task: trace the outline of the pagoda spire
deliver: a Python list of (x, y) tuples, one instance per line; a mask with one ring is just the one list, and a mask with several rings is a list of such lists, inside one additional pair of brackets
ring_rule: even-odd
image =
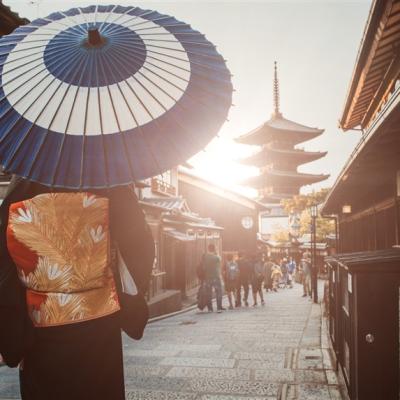
[(299, 194), (300, 188), (305, 185), (309, 185), (327, 179), (330, 175), (318, 174), (309, 174), (297, 171), (298, 166), (324, 157), (327, 152), (310, 152), (294, 147), (300, 143), (310, 140), (322, 134), (324, 130), (303, 125), (283, 117), (280, 108), (279, 86), (277, 66), (276, 60), (274, 64), (273, 89), (273, 110), (271, 118), (255, 129), (235, 139), (239, 143), (250, 145), (260, 146), (261, 148), (258, 152), (242, 160), (243, 164), (258, 167), (260, 171), (259, 175), (248, 178), (242, 181), (243, 185), (258, 189), (261, 202), (280, 208), (280, 200), (290, 198)]
[(272, 118), (280, 118), (283, 116), (282, 115), (279, 108), (280, 104), (279, 89), (279, 83), (277, 69), (277, 63), (278, 62), (274, 61), (274, 70), (273, 91), (273, 96), (274, 112), (272, 116)]

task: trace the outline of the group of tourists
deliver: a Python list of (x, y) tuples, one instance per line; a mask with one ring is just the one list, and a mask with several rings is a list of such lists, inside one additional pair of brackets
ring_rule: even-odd
[(217, 253), (214, 244), (208, 244), (208, 252), (204, 254), (198, 268), (198, 276), (201, 283), (198, 294), (198, 307), (201, 311), (206, 308), (209, 312), (213, 312), (213, 290), (215, 294), (218, 314), (226, 309), (222, 305), (223, 288), (229, 300), (229, 310), (244, 305), (249, 307), (249, 294), (251, 289), (253, 297), (253, 307), (257, 306), (259, 300), (261, 305), (265, 305), (264, 292), (277, 292), (279, 288), (292, 288), (295, 275), (297, 282), (303, 284), (303, 297), (311, 296), (311, 255), (309, 251), (304, 252), (299, 264), (291, 257), (284, 257), (280, 259), (268, 258), (262, 253), (252, 254), (240, 253), (236, 256), (229, 253), (226, 257), (226, 261), (222, 263), (221, 258)]

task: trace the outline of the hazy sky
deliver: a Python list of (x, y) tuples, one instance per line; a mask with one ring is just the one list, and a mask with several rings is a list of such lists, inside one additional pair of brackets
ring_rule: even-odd
[[(328, 155), (323, 159), (300, 167), (300, 171), (315, 173), (330, 173), (332, 178), (311, 188), (331, 186), (360, 137), (358, 132), (341, 132), (337, 127), (371, 2), (367, 0), (357, 2), (316, 0), (312, 1), (242, 1), (238, 0), (224, 1), (132, 1), (118, 0), (118, 4), (139, 6), (175, 16), (205, 34), (210, 41), (217, 45), (233, 75), (234, 99), (228, 122), (223, 127), (218, 138), (214, 139), (206, 149), (190, 161), (199, 175), (231, 188), (243, 177), (256, 173), (256, 170), (238, 165), (233, 161), (250, 153), (255, 149), (233, 143), (233, 138), (248, 132), (268, 119), (272, 111), (272, 81), (274, 60), (278, 60), (282, 112), (285, 117), (300, 123), (325, 129), (325, 133), (318, 138), (300, 145), (308, 150), (328, 150)], [(53, 11), (99, 3), (108, 4), (114, 1), (65, 1), (45, 0), (39, 1), (17, 0), (4, 0), (5, 4), (29, 19), (45, 16)], [(304, 191), (312, 190), (309, 185)]]

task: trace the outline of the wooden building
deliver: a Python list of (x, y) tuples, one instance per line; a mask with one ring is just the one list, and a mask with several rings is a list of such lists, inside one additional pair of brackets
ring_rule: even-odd
[(322, 210), (325, 215), (338, 215), (339, 241), (339, 251), (343, 252), (387, 249), (400, 244), (400, 217), (399, 210), (400, 180), (400, 2), (384, 0), (374, 2), (371, 11), (357, 59), (340, 124), (341, 128), (345, 131), (357, 129), (361, 131), (362, 137), (341, 172), (329, 194)]
[(149, 293), (149, 299), (163, 293), (166, 290), (177, 290), (184, 298), (199, 285), (196, 270), (202, 256), (206, 251), (208, 244), (213, 243), (217, 248), (221, 248), (221, 234), (222, 228), (218, 226), (210, 218), (202, 218), (191, 212), (187, 205), (186, 200), (181, 197), (146, 197), (140, 201), (145, 212), (147, 221), (152, 231), (156, 247), (156, 254), (151, 287)]
[(178, 170), (179, 192), (186, 200), (191, 210), (198, 214), (210, 217), (219, 226), (223, 228), (222, 234), (222, 252), (225, 253), (231, 252), (236, 253), (242, 251), (252, 253), (257, 252), (257, 235), (259, 231), (259, 213), (269, 210), (264, 205), (256, 201), (238, 193), (221, 187), (199, 177), (194, 174), (187, 168), (180, 167)]
[(322, 214), (335, 216), (338, 222), (339, 238), (338, 253), (326, 260), (329, 272), (328, 308), (329, 312), (329, 332), (334, 352), (339, 363), (351, 399), (398, 399), (400, 390), (399, 301), (400, 273), (400, 211), (399, 207), (400, 187), (400, 0), (374, 0), (372, 5), (358, 54), (343, 113), (340, 119), (340, 126), (344, 131), (357, 130), (361, 131), (361, 138), (338, 177), (323, 206)]
[(202, 256), (206, 251), (208, 244), (212, 243), (221, 251), (222, 234), (223, 228), (219, 226), (208, 216), (206, 218), (190, 209), (187, 200), (181, 195), (178, 180), (178, 169), (174, 168), (160, 175), (136, 183), (136, 192), (152, 232), (155, 243), (156, 253), (148, 296), (151, 314), (153, 316), (179, 310), (182, 305), (182, 300), (191, 295), (197, 290), (199, 283), (196, 271)]

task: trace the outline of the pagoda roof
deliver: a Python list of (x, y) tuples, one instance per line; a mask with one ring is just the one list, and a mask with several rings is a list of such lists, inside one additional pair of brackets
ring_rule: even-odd
[(258, 189), (278, 184), (280, 186), (288, 186), (299, 187), (310, 184), (315, 183), (327, 179), (330, 175), (320, 174), (313, 174), (301, 173), (293, 171), (287, 171), (275, 170), (271, 169), (266, 171), (259, 175), (248, 178), (242, 182), (243, 185), (252, 187)]
[(273, 193), (265, 195), (264, 195), (258, 199), (258, 201), (264, 204), (265, 203), (278, 203), (282, 200), (285, 199), (289, 199), (293, 197), (294, 195), (295, 194), (283, 193)]
[(263, 145), (275, 140), (280, 141), (286, 141), (295, 144), (310, 140), (322, 134), (324, 130), (303, 125), (286, 119), (281, 114), (275, 115), (272, 118), (260, 126), (250, 132), (235, 139), (237, 143), (252, 145)]
[(268, 161), (272, 161), (284, 158), (288, 161), (292, 162), (292, 164), (297, 166), (303, 164), (316, 160), (325, 156), (328, 152), (308, 152), (304, 150), (298, 149), (278, 149), (265, 146), (260, 151), (238, 161), (242, 164), (249, 165), (253, 165), (259, 167), (265, 166)]

